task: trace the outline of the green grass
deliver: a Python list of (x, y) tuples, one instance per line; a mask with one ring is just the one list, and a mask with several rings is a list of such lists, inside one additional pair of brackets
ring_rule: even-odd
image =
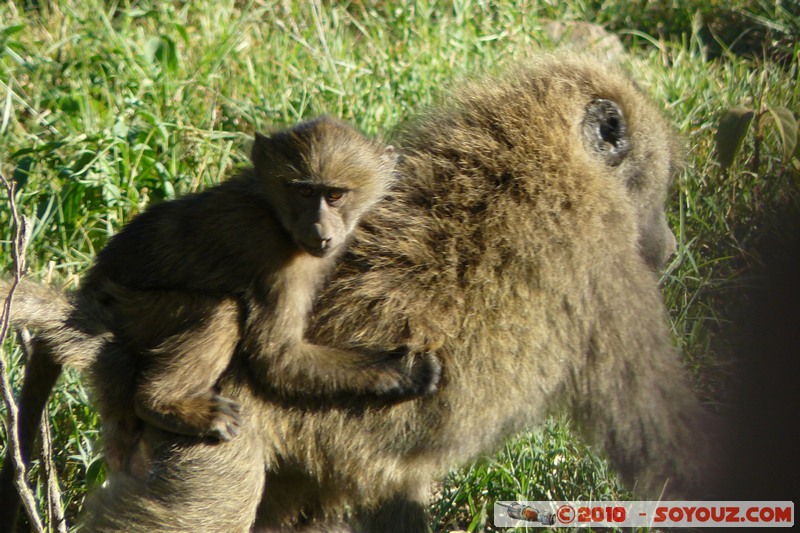
[[(253, 131), (280, 127), (323, 112), (340, 116), (371, 134), (387, 136), (395, 124), (436, 101), (457, 80), (484, 72), (499, 72), (547, 45), (542, 19), (599, 21), (622, 34), (630, 55), (622, 61), (640, 85), (663, 107), (686, 139), (688, 161), (669, 203), (670, 222), (681, 243), (662, 281), (676, 337), (699, 389), (709, 403), (725, 403), (726, 327), (738, 305), (745, 268), (761, 260), (749, 251), (764, 232), (781, 230), (775, 213), (798, 207), (799, 159), (785, 160), (775, 124), (763, 119), (758, 139), (751, 130), (733, 167), (723, 172), (714, 158), (716, 124), (725, 109), (734, 106), (783, 106), (800, 115), (798, 68), (800, 10), (788, 2), (741, 0), (733, 2), (643, 2), (572, 0), (566, 2), (402, 1), (303, 2), (270, 0), (176, 2), (61, 0), (26, 9), (20, 1), (0, 5), (0, 171), (16, 182), (18, 208), (30, 218), (32, 234), (27, 254), (31, 276), (72, 286), (110, 236), (150, 203), (215, 183), (246, 159), (246, 147)], [(497, 455), (453, 473), (436, 486), (432, 513), (436, 530), (490, 528), (491, 505), (496, 499), (620, 499), (627, 495), (601, 458), (569, 433), (565, 421), (551, 421), (540, 431), (519, 437)], [(103, 480), (96, 416), (78, 376), (68, 373), (60, 382), (49, 411), (58, 470), (70, 520), (79, 512), (87, 489)], [(0, 199), (1, 267), (9, 267), (13, 229), (5, 199)], [(21, 351), (9, 340), (5, 345), (13, 383), (19, 384)], [(41, 482), (33, 481), (39, 496), (44, 492)], [(0, 444), (7, 440), (0, 425)]]

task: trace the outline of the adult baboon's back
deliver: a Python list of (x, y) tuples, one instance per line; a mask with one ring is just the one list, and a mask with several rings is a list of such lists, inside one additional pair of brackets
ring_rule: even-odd
[(667, 480), (667, 494), (691, 497), (706, 480), (704, 414), (686, 382), (680, 360), (672, 344), (654, 270), (675, 245), (664, 218), (663, 203), (676, 155), (673, 133), (647, 99), (619, 74), (581, 59), (544, 59), (508, 79), (469, 85), (399, 135), (401, 181), (391, 197), (365, 218), (353, 245), (318, 304), (310, 334), (316, 342), (347, 347), (409, 345), (412, 349), (436, 347), (445, 372), (438, 394), (388, 406), (354, 398), (335, 403), (296, 403), (257, 389), (249, 379), (244, 356), (223, 382), (222, 393), (242, 403), (243, 432), (231, 442), (210, 445), (150, 430), (139, 444), (141, 455), (153, 458), (152, 471), (145, 481), (117, 471), (96, 497), (87, 526), (95, 530), (248, 531), (254, 519), (260, 529), (341, 520), (347, 508), (353, 525), (366, 531), (424, 531), (430, 481), (456, 464), (490, 450), (518, 430), (540, 422), (547, 413), (568, 408), (588, 438), (602, 446), (621, 473), (644, 496), (656, 496)]

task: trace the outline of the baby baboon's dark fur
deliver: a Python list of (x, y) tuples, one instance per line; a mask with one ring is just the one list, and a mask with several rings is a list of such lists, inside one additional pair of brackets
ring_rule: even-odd
[(493, 449), (515, 432), (539, 423), (548, 413), (568, 409), (586, 437), (603, 448), (625, 479), (642, 497), (674, 496), (699, 497), (710, 478), (710, 433), (703, 410), (689, 386), (670, 336), (655, 269), (672, 250), (675, 241), (665, 222), (663, 204), (678, 153), (673, 131), (649, 101), (613, 68), (578, 59), (558, 56), (515, 70), (512, 78), (472, 84), (450, 96), (445, 104), (408, 127), (400, 137), (399, 183), (388, 200), (367, 215), (345, 257), (318, 302), (308, 333), (321, 344), (425, 347), (435, 343), (445, 373), (437, 394), (380, 406), (358, 396), (339, 403), (281, 398), (248, 377), (248, 352), (236, 357), (220, 383), (221, 392), (242, 405), (243, 422), (238, 437), (218, 445), (185, 441), (147, 426), (133, 453), (148, 459), (148, 476), (116, 470), (90, 504), (85, 523), (90, 531), (238, 531), (286, 529), (291, 527), (382, 532), (425, 532), (430, 482), (451, 467)]

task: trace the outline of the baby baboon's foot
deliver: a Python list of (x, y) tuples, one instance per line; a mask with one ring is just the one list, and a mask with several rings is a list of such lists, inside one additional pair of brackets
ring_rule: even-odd
[(240, 404), (214, 393), (210, 393), (186, 398), (178, 402), (170, 403), (161, 403), (154, 407), (152, 402), (140, 401), (136, 403), (136, 415), (149, 424), (167, 432), (196, 437), (206, 437), (224, 441), (229, 441), (238, 434), (240, 423)]

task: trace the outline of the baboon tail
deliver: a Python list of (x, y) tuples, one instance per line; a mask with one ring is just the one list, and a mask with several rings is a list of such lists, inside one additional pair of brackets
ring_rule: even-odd
[[(20, 452), (24, 465), (30, 463), (37, 433), (46, 404), (64, 365), (76, 368), (84, 368), (95, 359), (110, 336), (102, 309), (94, 303), (81, 301), (60, 291), (23, 279), (14, 289), (10, 311), (10, 323), (17, 328), (30, 328), (34, 331), (29, 358), (26, 364), (24, 380), (19, 399), (17, 424)], [(13, 461), (7, 452), (0, 478), (0, 533), (11, 533), (15, 531), (21, 500), (14, 484), (15, 473)], [(12, 282), (0, 278), (0, 304), (12, 289)]]
[[(39, 345), (47, 345), (44, 351), (53, 363), (79, 369), (83, 369), (96, 359), (97, 355), (111, 335), (104, 312), (96, 303), (77, 299), (58, 290), (27, 280), (21, 280), (14, 290), (10, 315), (11, 324), (15, 327), (35, 330)], [(0, 278), (0, 298), (4, 298), (10, 292), (11, 282)]]
[[(20, 454), (25, 464), (29, 464), (42, 414), (51, 391), (61, 371), (61, 366), (55, 362), (47, 352), (46, 348), (36, 337), (25, 371), (25, 378), (18, 402), (17, 425), (19, 440)], [(47, 336), (47, 332), (56, 330), (64, 323), (69, 312), (69, 304), (64, 295), (50, 288), (23, 280), (14, 290), (10, 315), (12, 325), (16, 327), (29, 327), (43, 332), (43, 336)], [(14, 484), (15, 470), (8, 445), (6, 455), (0, 475), (0, 500), (3, 504), (0, 508), (0, 533), (15, 532), (20, 503), (20, 498)], [(0, 298), (5, 299), (11, 289), (11, 284), (8, 280), (0, 279)]]
[[(61, 373), (61, 365), (54, 362), (43, 339), (34, 338), (30, 357), (26, 365), (24, 381), (18, 402), (17, 425), (19, 440), (19, 449), (24, 465), (29, 466), (37, 433), (45, 406), (58, 377)], [(0, 533), (12, 533), (17, 531), (17, 519), (21, 502), (19, 494), (14, 484), (15, 470), (9, 447), (6, 445), (6, 455), (0, 475), (0, 499), (3, 503), (0, 507)]]
[[(17, 285), (14, 290), (10, 315), (10, 321), (13, 326), (20, 328), (29, 328), (39, 330), (53, 330), (62, 326), (69, 316), (72, 308), (71, 304), (64, 293), (44, 285), (23, 279)], [(0, 279), (0, 297), (4, 298), (11, 292), (12, 282), (6, 279)]]

